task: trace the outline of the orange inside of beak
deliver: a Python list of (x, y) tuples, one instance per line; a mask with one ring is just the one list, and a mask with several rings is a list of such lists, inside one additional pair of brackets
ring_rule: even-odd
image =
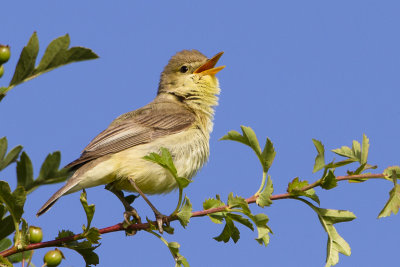
[(220, 52), (210, 59), (208, 60), (202, 65), (193, 72), (194, 74), (209, 75), (214, 75), (224, 68), (226, 67), (224, 66), (215, 67), (215, 66), (220, 58), (224, 52)]

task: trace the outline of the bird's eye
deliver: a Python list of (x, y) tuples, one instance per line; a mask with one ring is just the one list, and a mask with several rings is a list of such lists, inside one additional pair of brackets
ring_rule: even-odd
[(185, 73), (190, 69), (188, 67), (184, 65), (184, 66), (181, 67), (180, 70), (181, 73)]

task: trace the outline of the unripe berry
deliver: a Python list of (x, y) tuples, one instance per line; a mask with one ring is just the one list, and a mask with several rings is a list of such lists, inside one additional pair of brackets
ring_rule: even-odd
[(9, 60), (10, 56), (10, 50), (9, 46), (0, 45), (0, 64), (4, 64), (5, 63)]
[(42, 229), (40, 227), (30, 226), (29, 229), (29, 237), (30, 243), (38, 243), (42, 241), (43, 236)]
[(56, 249), (54, 250), (48, 251), (45, 255), (43, 260), (47, 267), (55, 267), (59, 265), (64, 257), (60, 250)]

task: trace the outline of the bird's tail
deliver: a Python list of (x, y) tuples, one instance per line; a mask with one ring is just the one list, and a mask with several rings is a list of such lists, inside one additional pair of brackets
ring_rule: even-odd
[(75, 187), (77, 183), (77, 179), (69, 179), (67, 183), (55, 193), (52, 196), (40, 209), (37, 213), (36, 216), (40, 216), (41, 215), (48, 211), (55, 203), (59, 198), (66, 194), (71, 193), (71, 191), (69, 191)]

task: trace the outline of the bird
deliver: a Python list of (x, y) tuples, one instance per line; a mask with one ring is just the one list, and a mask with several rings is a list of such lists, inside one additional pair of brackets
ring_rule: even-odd
[(121, 115), (111, 122), (108, 127), (94, 138), (84, 149), (79, 158), (64, 166), (71, 171), (71, 175), (67, 182), (37, 211), (37, 217), (48, 211), (60, 197), (88, 188), (103, 185), (118, 196), (125, 206), (126, 212), (131, 211), (136, 218), (140, 219), (135, 210), (125, 201), (122, 191), (135, 192), (139, 193), (152, 208), (156, 216), (160, 232), (162, 231), (162, 215), (149, 201), (146, 195), (169, 193), (178, 187), (176, 180), (169, 171), (143, 158), (151, 153), (159, 153), (162, 148), (166, 148), (170, 152), (179, 176), (191, 179), (209, 158), (209, 143), (210, 135), (213, 129), (213, 119), (220, 92), (219, 81), (215, 75), (226, 66), (215, 67), (223, 52), (217, 53), (213, 58), (208, 58), (197, 50), (183, 50), (171, 57), (161, 74), (157, 94), (153, 101), (141, 108)]

